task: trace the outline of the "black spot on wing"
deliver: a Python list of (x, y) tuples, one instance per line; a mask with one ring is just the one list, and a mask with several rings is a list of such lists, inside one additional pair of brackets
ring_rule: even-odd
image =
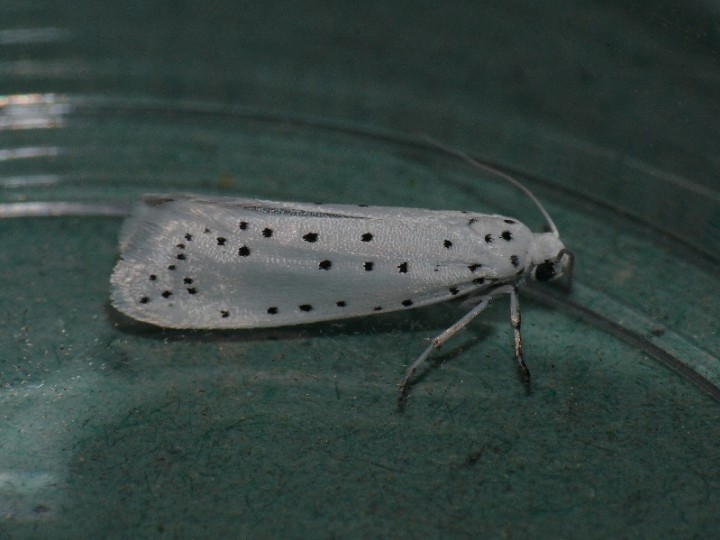
[(318, 233), (314, 232), (309, 232), (302, 236), (303, 240), (307, 242), (312, 243), (316, 242), (318, 239)]

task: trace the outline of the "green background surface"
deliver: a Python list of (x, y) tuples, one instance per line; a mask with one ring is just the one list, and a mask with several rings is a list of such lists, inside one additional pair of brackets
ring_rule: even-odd
[[(720, 385), (718, 268), (720, 248), (720, 9), (712, 2), (541, 2), (212, 2), (58, 2), (24, 0), (0, 3), (0, 217), (0, 302), (0, 538), (473, 537), (714, 537), (720, 529), (720, 402), (659, 362), (675, 358), (714, 385)], [(446, 346), (418, 379), (404, 413), (397, 412), (395, 385), (428, 338), (442, 331), (464, 313), (455, 303), (354, 320), (278, 329), (230, 332), (182, 332), (151, 328), (126, 320), (109, 307), (108, 292), (122, 214), (142, 192), (184, 191), (281, 199), (411, 206), (506, 213), (539, 230), (543, 221), (525, 196), (423, 143), (423, 133), (515, 172), (543, 200), (577, 259), (575, 286), (569, 296), (552, 287), (522, 294), (526, 358), (534, 376), (531, 394), (516, 379), (506, 300), (498, 303)]]

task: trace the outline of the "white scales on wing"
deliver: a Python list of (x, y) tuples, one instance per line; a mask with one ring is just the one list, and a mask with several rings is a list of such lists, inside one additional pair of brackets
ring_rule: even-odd
[[(121, 258), (112, 276), (114, 307), (140, 321), (171, 328), (251, 328), (300, 324), (411, 308), (484, 291), (499, 284), (514, 283), (536, 264), (556, 255), (558, 247), (549, 233), (535, 235), (524, 225), (511, 218), (459, 212), (383, 207), (282, 203), (250, 199), (208, 198), (183, 195), (146, 197), (122, 229)], [(534, 253), (545, 246), (553, 253)]]

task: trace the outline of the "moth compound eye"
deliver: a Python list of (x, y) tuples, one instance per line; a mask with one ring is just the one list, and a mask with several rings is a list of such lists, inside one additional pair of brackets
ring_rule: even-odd
[(545, 261), (545, 262), (537, 266), (535, 272), (535, 279), (538, 281), (543, 282), (551, 280), (556, 276), (556, 274), (553, 263), (549, 261)]

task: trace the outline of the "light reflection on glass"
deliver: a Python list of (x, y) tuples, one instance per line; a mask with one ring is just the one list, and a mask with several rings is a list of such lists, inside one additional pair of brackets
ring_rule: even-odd
[(0, 473), (0, 514), (5, 522), (16, 521), (20, 522), (28, 520), (47, 519), (51, 517), (44, 510), (50, 507), (44, 504), (38, 505), (36, 500), (49, 501), (54, 501), (60, 477), (52, 471), (32, 470), (2, 469)]
[(0, 162), (18, 159), (26, 159), (46, 157), (57, 157), (60, 153), (60, 148), (52, 146), (48, 147), (30, 147), (12, 148), (0, 149)]
[(54, 94), (17, 94), (0, 96), (0, 130), (39, 129), (58, 128), (65, 126), (65, 116), (71, 112), (71, 107), (65, 96)]
[(61, 177), (57, 175), (30, 175), (26, 176), (22, 176), (0, 177), (0, 188), (12, 189), (30, 187), (52, 186), (60, 183)]
[(49, 217), (72, 216), (90, 216), (123, 217), (129, 215), (130, 203), (114, 203), (90, 202), (86, 203), (76, 202), (19, 202), (0, 204), (0, 219), (27, 217)]
[(34, 44), (35, 43), (53, 43), (67, 40), (71, 37), (71, 33), (66, 29), (54, 27), (48, 27), (44, 28), (24, 28), (0, 30), (0, 45)]

